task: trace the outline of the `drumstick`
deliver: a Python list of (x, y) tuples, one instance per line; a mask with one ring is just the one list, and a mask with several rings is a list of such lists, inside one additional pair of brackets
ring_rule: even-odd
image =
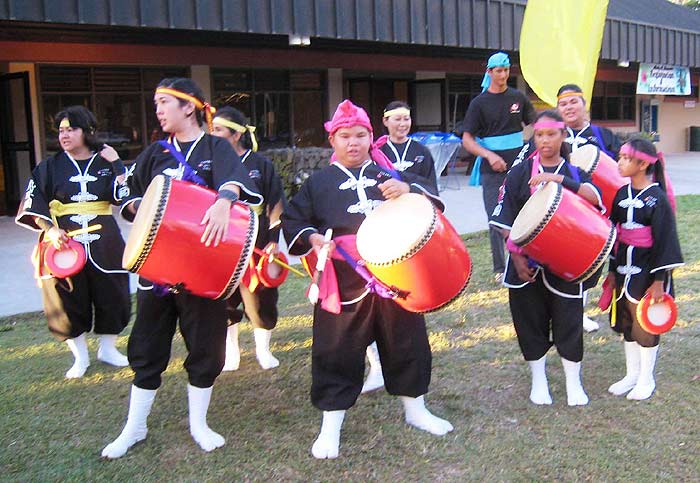
[[(293, 273), (305, 279), (306, 274), (294, 268), (273, 255), (271, 257), (271, 261), (287, 269)], [(255, 253), (261, 256), (267, 256), (268, 254), (256, 247), (254, 250)]]
[(311, 286), (309, 287), (308, 298), (311, 303), (315, 305), (317, 303), (319, 295), (319, 287), (318, 285), (328, 257), (333, 230), (330, 228), (326, 230), (324, 237), (324, 244), (320, 251), (316, 265), (316, 270), (313, 277)]
[(102, 224), (97, 224), (88, 227), (74, 230), (67, 233), (66, 234), (67, 237), (72, 237), (83, 234), (98, 230), (102, 228)]

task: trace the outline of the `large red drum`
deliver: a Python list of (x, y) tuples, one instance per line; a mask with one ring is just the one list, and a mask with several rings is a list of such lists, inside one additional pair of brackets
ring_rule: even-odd
[(611, 212), (612, 204), (615, 196), (619, 188), (630, 183), (630, 179), (619, 174), (617, 163), (604, 152), (591, 143), (580, 147), (570, 155), (570, 159), (571, 163), (585, 171), (591, 175), (593, 183), (601, 190), (602, 200), (607, 213)]
[(459, 295), (469, 282), (472, 266), (466, 247), (456, 231), (439, 210), (423, 195), (409, 193), (385, 202), (367, 216), (357, 232), (357, 250), (372, 274), (386, 285), (396, 288), (403, 294), (394, 300), (405, 309), (414, 312), (426, 312), (438, 309), (451, 301)]
[(205, 228), (200, 223), (206, 211), (216, 200), (216, 192), (204, 187), (160, 175), (155, 177), (147, 189), (139, 208), (127, 241), (122, 261), (124, 268), (154, 282), (174, 287), (202, 297), (213, 299), (227, 298), (234, 292), (247, 268), (253, 250), (258, 228), (257, 216), (244, 204), (237, 202), (232, 204), (226, 240), (219, 243), (217, 247), (203, 245), (200, 240)]
[(514, 222), (510, 234), (511, 241), (523, 248), (525, 254), (547, 267), (549, 271), (568, 281), (581, 282), (592, 276), (607, 260), (616, 238), (616, 231), (611, 222), (597, 211), (591, 204), (576, 194), (564, 188), (558, 183), (548, 182), (533, 194), (523, 207)]

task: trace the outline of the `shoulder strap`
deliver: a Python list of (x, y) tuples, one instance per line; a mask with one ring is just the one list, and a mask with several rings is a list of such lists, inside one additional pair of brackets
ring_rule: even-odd
[(598, 125), (590, 124), (591, 129), (598, 141), (599, 148), (603, 151), (610, 157), (615, 160), (615, 154), (611, 152), (607, 149), (606, 144), (603, 138), (601, 129)]

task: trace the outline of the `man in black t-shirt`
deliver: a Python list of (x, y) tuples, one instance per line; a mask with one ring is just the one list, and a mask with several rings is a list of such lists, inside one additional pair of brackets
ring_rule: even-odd
[[(504, 52), (498, 52), (489, 58), (482, 86), (485, 90), (470, 103), (462, 125), (463, 132), (462, 143), (467, 151), (478, 157), (474, 169), (480, 169), (483, 197), (486, 214), (490, 217), (497, 204), (499, 190), (505, 179), (506, 173), (522, 148), (523, 144), (522, 127), (533, 122), (536, 115), (534, 108), (526, 96), (521, 92), (507, 85), (510, 72), (510, 60)], [(504, 241), (501, 232), (490, 227), (490, 240), (495, 277), (498, 282), (502, 281), (505, 266)]]

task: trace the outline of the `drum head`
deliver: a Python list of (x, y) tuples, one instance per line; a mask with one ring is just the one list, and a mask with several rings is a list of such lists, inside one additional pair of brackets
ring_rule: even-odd
[(147, 246), (147, 242), (151, 242), (155, 237), (158, 227), (153, 225), (160, 222), (160, 218), (156, 219), (156, 214), (163, 211), (167, 198), (163, 200), (164, 191), (170, 184), (164, 175), (157, 175), (150, 183), (142, 199), (135, 217), (125, 248), (123, 255), (122, 262), (123, 267), (128, 270), (138, 270), (137, 264), (140, 258)]
[(357, 246), (360, 256), (369, 263), (378, 264), (390, 263), (409, 256), (422, 246), (430, 237), (435, 224), (436, 215), (434, 206), (425, 196), (413, 193), (407, 193), (397, 198), (386, 201), (367, 216), (357, 232)]
[(600, 150), (598, 147), (592, 144), (586, 144), (573, 151), (570, 156), (570, 161), (573, 165), (578, 167), (590, 174), (594, 169), (599, 156)]
[(553, 213), (552, 210), (560, 193), (561, 187), (558, 183), (548, 182), (541, 188), (536, 191), (525, 204), (516, 218), (511, 229), (510, 236), (514, 243), (520, 246), (526, 245), (542, 230)]
[(657, 335), (664, 333), (670, 330), (675, 324), (677, 316), (677, 307), (673, 298), (668, 294), (664, 294), (663, 302), (659, 303), (651, 304), (651, 298), (647, 293), (640, 301), (637, 307), (637, 318), (640, 325), (646, 332)]
[[(258, 278), (263, 285), (268, 288), (274, 288), (279, 286), (286, 280), (288, 273), (288, 269), (278, 264), (271, 261), (269, 255), (265, 255), (260, 257), (256, 267)], [(288, 264), (288, 260), (284, 253), (280, 252), (275, 257), (286, 264)]]

